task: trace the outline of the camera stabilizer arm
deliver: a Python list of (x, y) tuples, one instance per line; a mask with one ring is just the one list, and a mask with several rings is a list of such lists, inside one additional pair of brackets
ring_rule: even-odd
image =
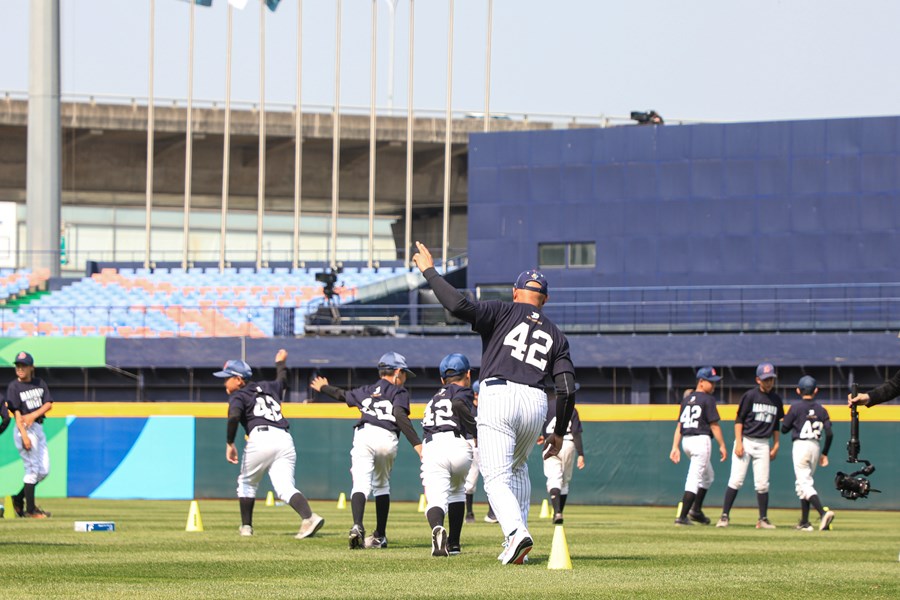
[[(859, 419), (857, 407), (854, 403), (851, 407), (850, 438), (847, 445), (848, 453), (847, 463), (863, 463), (865, 467), (849, 474), (838, 472), (835, 478), (836, 489), (840, 491), (842, 496), (847, 499), (854, 500), (867, 497), (870, 492), (879, 492), (879, 490), (872, 488), (869, 481), (866, 477), (870, 476), (875, 470), (875, 466), (871, 464), (868, 460), (860, 459), (859, 454), (861, 446), (859, 436)], [(858, 395), (858, 384), (854, 383), (852, 387), (852, 392), (854, 396)]]

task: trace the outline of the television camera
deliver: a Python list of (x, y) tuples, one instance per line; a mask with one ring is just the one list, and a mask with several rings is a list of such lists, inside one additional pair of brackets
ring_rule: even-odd
[[(835, 487), (845, 499), (854, 500), (860, 498), (866, 498), (870, 492), (881, 492), (871, 487), (871, 482), (867, 479), (875, 470), (875, 466), (868, 461), (858, 457), (860, 450), (858, 409), (854, 403), (851, 407), (850, 439), (847, 445), (849, 455), (847, 461), (849, 463), (863, 463), (865, 467), (848, 474), (839, 471), (835, 477)], [(852, 387), (853, 396), (858, 395), (858, 384), (854, 383)]]

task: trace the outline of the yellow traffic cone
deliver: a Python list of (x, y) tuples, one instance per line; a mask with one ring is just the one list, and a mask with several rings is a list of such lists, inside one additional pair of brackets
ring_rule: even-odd
[(573, 569), (563, 525), (557, 525), (555, 528), (548, 565), (548, 569), (565, 570), (569, 570)]
[(338, 499), (337, 504), (337, 509), (346, 509), (346, 498), (345, 493), (341, 492)]
[(11, 519), (16, 516), (11, 496), (6, 496), (4, 500), (4, 509), (2, 518), (7, 519)]
[(272, 491), (268, 491), (266, 498), (265, 506), (275, 506), (275, 504), (274, 495)]
[(426, 506), (426, 499), (424, 494), (421, 494), (420, 497), (418, 507), (418, 512), (423, 513), (425, 512)]
[(195, 499), (191, 503), (188, 517), (185, 531), (190, 532), (200, 532), (204, 531), (198, 503)]
[(683, 502), (679, 502), (676, 508), (676, 513), (675, 517), (678, 518), (681, 516), (682, 506), (683, 508)]
[(546, 498), (542, 502), (541, 508), (539, 516), (540, 519), (545, 519), (550, 518), (549, 504)]

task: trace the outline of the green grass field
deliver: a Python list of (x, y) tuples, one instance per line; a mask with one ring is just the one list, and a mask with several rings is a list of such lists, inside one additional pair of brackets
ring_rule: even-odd
[[(533, 510), (531, 528), (536, 543), (527, 566), (501, 566), (496, 559), (502, 538), (498, 526), (481, 522), (463, 527), (462, 555), (439, 559), (430, 557), (430, 530), (415, 503), (394, 503), (388, 530), (389, 549), (349, 552), (345, 536), (351, 524), (349, 510), (336, 510), (334, 501), (312, 502), (315, 508), (328, 522), (316, 537), (300, 541), (292, 539), (300, 522), (289, 507), (256, 506), (253, 538), (238, 537), (239, 514), (236, 500), (199, 502), (204, 532), (185, 532), (189, 501), (101, 501), (81, 499), (41, 500), (40, 505), (54, 514), (47, 520), (0, 519), (0, 598), (242, 598), (403, 599), (446, 598), (696, 598), (811, 599), (900, 598), (900, 517), (897, 513), (857, 511), (838, 506), (833, 531), (806, 533), (794, 531), (799, 511), (775, 510), (770, 515), (779, 530), (756, 530), (753, 510), (735, 509), (730, 529), (698, 526), (682, 528), (673, 527), (674, 508), (567, 507), (565, 531), (573, 565), (572, 571), (547, 570), (554, 525)], [(115, 520), (116, 532), (73, 532), (75, 520)], [(374, 503), (368, 505), (366, 527), (374, 527)], [(484, 505), (477, 507), (479, 520), (484, 514)]]

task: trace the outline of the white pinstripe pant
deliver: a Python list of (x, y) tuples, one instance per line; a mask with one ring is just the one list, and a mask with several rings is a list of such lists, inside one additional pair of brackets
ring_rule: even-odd
[(495, 379), (482, 380), (479, 399), (478, 440), (481, 468), (486, 493), (505, 536), (522, 527), (527, 527), (531, 493), (531, 485), (528, 473), (527, 460), (541, 431), (547, 409), (547, 399), (544, 391), (524, 385), (508, 382), (492, 385)]

